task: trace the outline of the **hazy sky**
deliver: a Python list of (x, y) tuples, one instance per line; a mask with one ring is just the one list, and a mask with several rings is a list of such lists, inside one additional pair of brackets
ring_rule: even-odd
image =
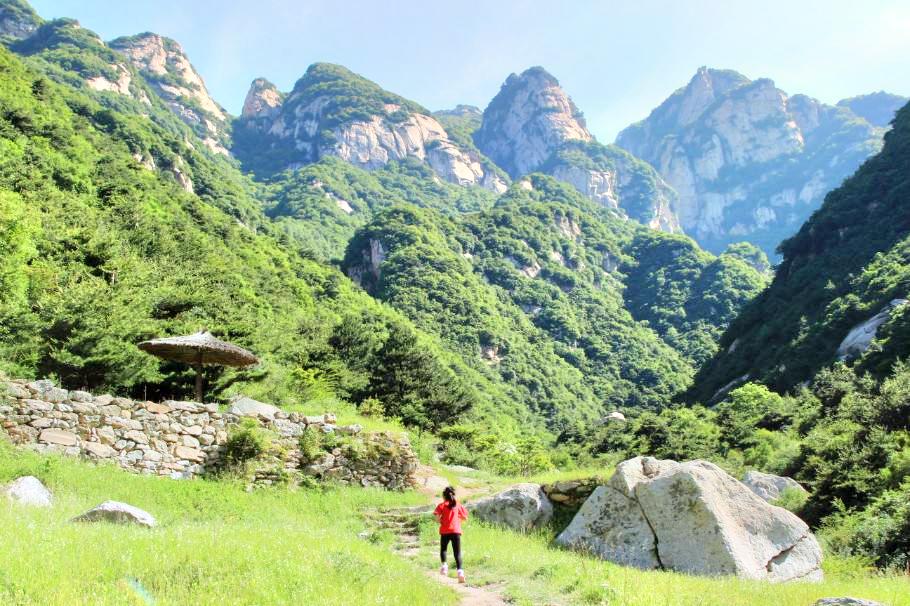
[(490, 0), (486, 2), (273, 0), (32, 0), (32, 4), (44, 18), (71, 16), (106, 39), (150, 30), (179, 40), (216, 100), (237, 115), (252, 78), (265, 76), (287, 92), (313, 61), (337, 62), (433, 110), (466, 103), (484, 107), (509, 73), (540, 64), (554, 74), (584, 112), (591, 130), (603, 141), (610, 142), (621, 128), (644, 117), (675, 89), (685, 84), (700, 65), (735, 69), (752, 78), (769, 77), (788, 93), (806, 93), (830, 104), (847, 96), (883, 89), (910, 97), (910, 1), (835, 1), (639, 0), (627, 2)]

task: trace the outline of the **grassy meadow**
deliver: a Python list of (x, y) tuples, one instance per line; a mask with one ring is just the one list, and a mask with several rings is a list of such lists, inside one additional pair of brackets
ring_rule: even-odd
[[(56, 503), (51, 509), (32, 509), (0, 501), (0, 605), (41, 605), (314, 604), (456, 605), (458, 596), (423, 573), (436, 567), (437, 534), (432, 519), (421, 523), (421, 554), (413, 561), (392, 552), (393, 536), (388, 532), (371, 533), (368, 541), (357, 536), (367, 527), (359, 512), (365, 509), (426, 504), (425, 495), (354, 488), (291, 490), (281, 487), (247, 492), (239, 481), (177, 481), (129, 474), (111, 466), (97, 466), (67, 458), (47, 457), (14, 448), (0, 439), (0, 485), (22, 475), (37, 475), (54, 492)], [(550, 546), (552, 531), (522, 535), (472, 522), (466, 528), (464, 552), (471, 583), (488, 585), (508, 602), (520, 605), (600, 604), (614, 606), (810, 606), (818, 597), (848, 595), (876, 600), (890, 606), (910, 606), (910, 577), (881, 576), (848, 561), (828, 557), (825, 583), (773, 585), (730, 578), (709, 579), (664, 572), (646, 572), (625, 568)], [(106, 499), (122, 500), (151, 512), (160, 524), (153, 530), (100, 524), (79, 526), (67, 520)], [(484, 478), (482, 472), (454, 474), (452, 480), (465, 479), (497, 489), (509, 480)], [(571, 473), (544, 478), (553, 479), (578, 475)]]

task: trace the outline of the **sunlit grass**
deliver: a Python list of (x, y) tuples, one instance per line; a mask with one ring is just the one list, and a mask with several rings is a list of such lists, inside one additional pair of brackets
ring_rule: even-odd
[[(352, 488), (296, 491), (280, 488), (245, 492), (240, 484), (197, 480), (181, 482), (129, 474), (112, 467), (97, 467), (71, 460), (39, 457), (29, 452), (15, 451), (0, 441), (0, 484), (26, 473), (40, 477), (55, 494), (56, 504), (50, 509), (31, 509), (0, 500), (0, 604), (147, 604), (248, 604), (454, 604), (453, 593), (429, 580), (410, 563), (394, 555), (385, 543), (373, 544), (357, 537), (365, 527), (358, 513), (362, 508), (422, 502), (418, 496)], [(121, 500), (147, 510), (159, 520), (159, 527), (152, 530), (122, 526), (73, 524), (68, 519), (107, 499)]]
[[(550, 532), (524, 535), (472, 522), (466, 525), (463, 546), (466, 569), (472, 582), (495, 584), (500, 592), (518, 604), (598, 604), (619, 606), (811, 606), (820, 597), (851, 596), (875, 600), (890, 606), (910, 605), (910, 576), (883, 576), (857, 570), (842, 560), (830, 557), (826, 565), (826, 580), (822, 583), (771, 584), (734, 578), (704, 578), (668, 572), (644, 571), (616, 565), (552, 546)], [(428, 519), (422, 525), (421, 535), (424, 547), (419, 560), (423, 566), (435, 566), (438, 535), (432, 521)]]

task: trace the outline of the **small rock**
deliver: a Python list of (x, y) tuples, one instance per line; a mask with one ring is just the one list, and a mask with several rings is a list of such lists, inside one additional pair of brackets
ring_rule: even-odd
[(830, 598), (823, 598), (816, 601), (813, 606), (884, 606), (886, 605), (874, 601), (850, 597), (834, 597)]
[(59, 429), (49, 428), (42, 431), (39, 436), (39, 441), (50, 444), (58, 444), (64, 446), (75, 446), (78, 442), (78, 436), (71, 432)]
[(25, 476), (17, 479), (7, 486), (5, 490), (8, 498), (22, 505), (38, 507), (48, 507), (52, 505), (52, 495), (39, 479), (33, 476)]
[(83, 450), (99, 458), (108, 458), (114, 456), (117, 452), (110, 446), (100, 442), (86, 442), (82, 444)]
[(336, 429), (339, 433), (349, 435), (356, 435), (362, 431), (362, 426), (358, 424), (351, 424), (353, 425), (339, 426)]
[(156, 526), (156, 521), (152, 515), (145, 511), (125, 503), (114, 501), (107, 501), (94, 508), (72, 519), (73, 522), (96, 522), (101, 521), (122, 524), (134, 524), (150, 528)]
[(156, 414), (167, 414), (171, 412), (171, 408), (167, 405), (162, 403), (158, 403), (148, 402), (145, 406), (146, 410), (151, 413)]
[(69, 395), (72, 402), (85, 403), (90, 403), (93, 401), (93, 397), (91, 393), (83, 391), (75, 390), (77, 391), (71, 391)]

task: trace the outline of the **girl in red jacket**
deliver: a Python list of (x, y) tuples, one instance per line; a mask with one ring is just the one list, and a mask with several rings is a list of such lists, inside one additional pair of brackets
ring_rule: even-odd
[(441, 538), (440, 558), (442, 563), (439, 574), (448, 575), (447, 552), (449, 543), (451, 543), (457, 567), (458, 583), (465, 583), (465, 576), (462, 565), (461, 546), (461, 522), (468, 519), (468, 513), (465, 507), (456, 501), (454, 488), (450, 486), (445, 488), (442, 494), (444, 500), (436, 507), (434, 514), (440, 525), (439, 531)]

